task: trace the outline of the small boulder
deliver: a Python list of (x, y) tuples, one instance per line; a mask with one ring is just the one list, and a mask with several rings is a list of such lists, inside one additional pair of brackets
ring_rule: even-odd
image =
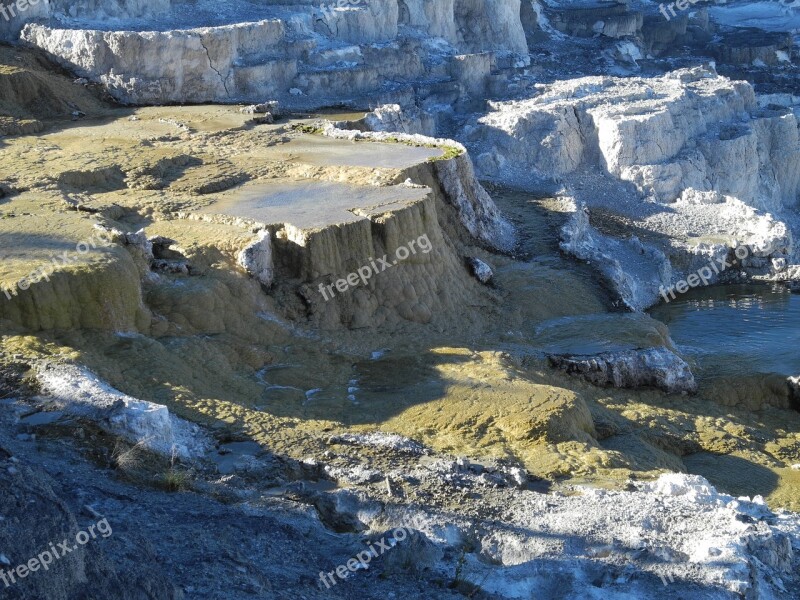
[(281, 115), (280, 106), (278, 101), (270, 101), (262, 103), (249, 105), (241, 108), (240, 112), (245, 114), (262, 115), (269, 114), (274, 117), (277, 117)]
[(257, 125), (272, 124), (274, 123), (274, 116), (270, 113), (266, 113), (264, 114), (258, 115), (252, 118), (250, 122)]
[(590, 356), (568, 355), (551, 355), (549, 359), (552, 366), (559, 368), (570, 374), (579, 375), (595, 385), (622, 388), (656, 387), (670, 393), (697, 392), (697, 384), (688, 364), (675, 353), (664, 347), (656, 347), (616, 352), (606, 352)]
[(494, 274), (492, 269), (486, 262), (474, 257), (467, 257), (465, 260), (467, 268), (469, 269), (471, 274), (480, 282), (485, 285), (490, 284), (493, 279)]

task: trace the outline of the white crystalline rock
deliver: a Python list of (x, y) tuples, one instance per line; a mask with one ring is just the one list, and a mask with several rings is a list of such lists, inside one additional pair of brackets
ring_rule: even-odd
[(473, 52), (484, 52), (488, 51), (507, 52), (527, 56), (528, 48), (525, 34), (520, 17), (521, 13), (521, 0), (456, 0), (456, 22), (465, 45)]
[[(761, 501), (723, 495), (700, 476), (675, 473), (665, 475), (635, 491), (613, 491), (583, 487), (568, 496), (522, 492), (506, 501), (503, 524), (482, 522), (477, 542), (480, 552), (466, 555), (465, 578), (488, 593), (513, 599), (548, 598), (635, 600), (642, 598), (777, 599), (794, 597), (786, 591), (796, 589), (797, 560), (793, 547), (800, 547), (800, 520), (794, 512), (772, 513)], [(438, 543), (457, 544), (476, 530), (474, 520), (431, 510), (422, 513), (396, 506), (387, 506), (380, 516), (380, 528), (396, 527), (407, 521)], [(431, 461), (414, 473), (420, 478), (449, 477), (457, 466)]]
[(165, 406), (133, 398), (115, 389), (84, 367), (69, 365), (48, 365), (41, 365), (37, 371), (37, 378), (44, 396), (52, 398), (65, 413), (96, 421), (100, 427), (133, 443), (140, 443), (151, 450), (167, 455), (174, 453), (182, 457), (200, 456), (210, 444), (200, 432), (198, 427), (170, 414)]
[(431, 138), (426, 136), (397, 133), (375, 132), (365, 132), (339, 129), (330, 123), (325, 126), (324, 135), (338, 139), (384, 141), (407, 143), (419, 146), (433, 146), (454, 148), (460, 151), (460, 155), (451, 160), (437, 160), (432, 163), (438, 180), (446, 199), (456, 210), (462, 224), (472, 236), (497, 250), (510, 251), (514, 247), (516, 240), (516, 232), (514, 226), (504, 218), (497, 206), (475, 176), (471, 159), (464, 146), (452, 140)]
[(487, 53), (514, 59), (514, 64), (529, 64), (528, 49), (518, 0), (329, 0), (316, 6), (297, 2), (226, 2), (222, 8), (212, 0), (80, 0), (76, 3), (58, 0), (56, 9), (29, 10), (12, 23), (0, 22), (0, 40), (13, 40), (20, 36), (25, 43), (41, 48), (84, 79), (104, 84), (116, 99), (127, 104), (154, 104), (196, 102), (257, 102), (263, 97), (276, 97), (301, 107), (330, 105), (335, 102), (371, 100), (387, 86), (439, 78), (439, 66), (457, 62), (454, 56), (466, 56), (467, 69), (454, 66), (456, 82), (469, 75), (480, 74), (473, 82), (485, 83), (485, 66), (492, 63)]
[(444, 161), (437, 161), (433, 163), (440, 183), (447, 199), (456, 209), (462, 223), (472, 235), (495, 249), (507, 252), (513, 249), (516, 239), (515, 227), (505, 219), (492, 199), (476, 178), (471, 159), (465, 150), (464, 153), (452, 160)]
[(22, 33), (23, 40), (47, 51), (79, 75), (103, 83), (119, 101), (129, 103), (145, 103), (227, 101), (240, 97), (264, 98), (286, 92), (297, 71), (296, 59), (268, 60), (267, 55), (285, 41), (285, 24), (279, 20), (273, 19), (249, 23), (162, 32), (115, 31), (68, 29), (56, 29), (37, 24), (27, 24)]
[(492, 268), (485, 262), (477, 258), (469, 258), (468, 260), (473, 274), (481, 283), (486, 284), (490, 283), (494, 276)]
[(249, 105), (241, 108), (240, 112), (244, 114), (264, 114), (268, 113), (275, 117), (281, 116), (280, 105), (278, 101), (269, 101), (261, 103)]
[(636, 64), (635, 62), (644, 58), (640, 48), (636, 44), (629, 40), (625, 40), (617, 43), (615, 46), (615, 55), (624, 61)]
[(274, 278), (274, 267), (271, 237), (269, 231), (260, 231), (256, 240), (241, 251), (238, 256), (238, 263), (252, 276), (262, 284), (268, 287), (272, 285)]
[(527, 56), (528, 50), (525, 34), (521, 19), (521, 0), (403, 0), (403, 9), (400, 14), (400, 22), (423, 32), (429, 36), (442, 38), (457, 48), (474, 53), (493, 51), (502, 53), (507, 52)]
[(427, 448), (418, 442), (411, 439), (399, 435), (376, 431), (375, 432), (352, 434), (344, 434), (333, 437), (331, 442), (371, 447), (388, 448), (400, 452), (416, 455), (428, 454)]
[[(591, 263), (603, 273), (618, 292), (627, 306), (635, 310), (643, 310), (671, 295), (671, 288), (691, 275), (702, 272), (708, 283), (716, 283), (725, 271), (726, 258), (736, 247), (745, 246), (748, 252), (747, 266), (760, 262), (768, 268), (771, 264), (775, 273), (786, 271), (782, 267), (795, 252), (792, 234), (785, 223), (776, 220), (769, 214), (762, 214), (737, 199), (712, 193), (686, 193), (666, 211), (648, 210), (648, 205), (643, 204), (641, 213), (631, 207), (631, 216), (636, 219), (639, 228), (671, 238), (671, 243), (659, 247), (641, 241), (635, 236), (619, 238), (601, 233), (589, 223), (590, 208), (576, 209), (562, 229), (561, 249)], [(688, 244), (682, 237), (688, 231), (719, 239), (716, 243)]]
[(773, 258), (796, 262), (797, 252), (792, 243), (790, 226), (797, 228), (796, 210), (800, 188), (800, 141), (797, 118), (790, 110), (758, 105), (751, 85), (718, 76), (710, 67), (678, 70), (656, 78), (589, 77), (538, 86), (538, 94), (528, 100), (492, 103), (491, 112), (468, 123), (460, 137), (476, 156), (480, 176), (525, 184), (541, 179), (570, 183), (567, 193), (593, 210), (610, 213), (652, 235), (619, 239), (596, 230), (578, 213), (565, 228), (563, 249), (598, 264), (630, 307), (642, 310), (658, 300), (660, 286), (668, 288), (741, 244), (758, 250), (764, 259), (745, 263), (747, 269), (769, 269)]
[(702, 504), (725, 504), (733, 498), (719, 494), (713, 486), (704, 478), (700, 476), (674, 473), (662, 475), (655, 482), (644, 485), (645, 491), (665, 496), (680, 496), (688, 498), (692, 502)]
[(442, 38), (452, 43), (458, 43), (458, 28), (455, 18), (456, 11), (455, 6), (455, 0), (405, 0), (405, 10), (401, 11), (400, 17), (401, 23), (423, 31), (432, 37)]
[[(686, 190), (677, 201), (669, 206), (669, 210), (655, 211), (640, 217), (640, 224), (646, 229), (656, 231), (678, 239), (688, 230), (697, 235), (716, 238), (721, 242), (714, 244), (702, 243), (689, 249), (697, 256), (697, 260), (690, 261), (685, 272), (692, 272), (740, 245), (746, 245), (749, 253), (761, 257), (784, 258), (795, 252), (792, 232), (786, 223), (777, 219), (771, 214), (760, 211), (731, 196), (721, 195), (715, 192), (699, 192)], [(792, 211), (785, 209), (782, 216), (788, 216)], [(714, 249), (710, 253), (702, 248)]]
[(797, 119), (790, 112), (758, 111), (754, 90), (747, 82), (734, 82), (706, 68), (682, 69), (657, 78), (588, 77), (540, 86), (540, 94), (528, 100), (492, 103), (492, 112), (478, 119), (467, 140), (486, 150), (498, 153), (524, 170), (532, 170), (544, 177), (562, 177), (575, 172), (580, 167), (596, 166), (616, 179), (633, 183), (641, 195), (665, 202), (675, 201), (687, 188), (730, 195), (765, 211), (795, 205), (800, 184), (800, 142)]
[(397, 2), (374, 2), (369, 0), (338, 2), (338, 0), (328, 0), (322, 5), (317, 23), (316, 30), (323, 35), (331, 35), (338, 40), (351, 43), (366, 43), (387, 42), (397, 37), (399, 7)]
[(397, 104), (389, 104), (378, 107), (365, 117), (365, 122), (370, 131), (394, 132), (410, 134), (417, 134), (429, 136), (435, 134), (436, 127), (434, 119), (431, 115), (416, 108), (406, 109)]
[(560, 356), (556, 355), (550, 356), (550, 363), (572, 374), (580, 375), (589, 381), (598, 385), (625, 388), (656, 387), (670, 393), (697, 392), (697, 384), (688, 364), (674, 352), (664, 347), (643, 349), (601, 353), (596, 355), (580, 356)]
[[(470, 132), (469, 139), (488, 149), (491, 153), (524, 170), (533, 169), (538, 173), (556, 176), (573, 172), (582, 161), (584, 148), (580, 125), (575, 110), (569, 106), (554, 106), (547, 110), (542, 110), (534, 106), (533, 100), (520, 103), (489, 103), (494, 111), (481, 118)], [(498, 177), (503, 172), (489, 172), (483, 174), (490, 177)]]
[(641, 242), (635, 237), (623, 240), (602, 234), (590, 224), (588, 209), (584, 206), (576, 208), (569, 220), (562, 229), (561, 249), (581, 259), (590, 261), (598, 267), (614, 286), (627, 306), (634, 310), (643, 310), (657, 302), (662, 287), (667, 288), (672, 278), (671, 264), (662, 251)]

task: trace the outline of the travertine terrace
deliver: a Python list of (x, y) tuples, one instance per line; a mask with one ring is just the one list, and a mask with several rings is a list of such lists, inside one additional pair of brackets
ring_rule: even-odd
[[(544, 599), (715, 598), (798, 598), (800, 555), (800, 368), (796, 356), (800, 162), (797, 32), (800, 19), (793, 5), (742, 1), (675, 9), (642, 0), (612, 4), (588, 0), (42, 0), (22, 5), (4, 0), (0, 16), (0, 549), (0, 595), (18, 600), (419, 598)], [(732, 349), (726, 332), (761, 322), (764, 336)], [(51, 549), (72, 539), (75, 549), (56, 558)]]

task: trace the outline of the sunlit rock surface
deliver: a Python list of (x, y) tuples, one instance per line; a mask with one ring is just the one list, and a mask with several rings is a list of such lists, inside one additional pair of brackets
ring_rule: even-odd
[[(39, 52), (0, 48), (0, 215), (0, 325), (0, 474), (8, 489), (38, 468), (58, 474), (59, 495), (87, 520), (105, 512), (121, 523), (113, 556), (121, 565), (149, 565), (149, 544), (169, 578), (191, 598), (267, 597), (288, 593), (312, 598), (496, 596), (505, 598), (790, 597), (797, 586), (798, 515), (765, 507), (799, 507), (797, 383), (745, 364), (735, 377), (695, 377), (665, 325), (641, 312), (685, 277), (748, 250), (726, 277), (792, 278), (796, 271), (797, 125), (786, 36), (738, 36), (716, 28), (702, 8), (667, 23), (654, 5), (460, 0), (406, 0), (280, 3), (58, 0), (4, 27), (1, 35), (47, 52), (79, 80), (60, 74)], [(330, 588), (319, 579), (384, 535), (391, 537), (389, 554)], [(34, 589), (31, 599), (82, 592), (82, 580), (38, 574), (61, 590)], [(253, 106), (112, 107), (101, 100), (102, 89), (127, 104), (242, 103)], [(0, 535), (0, 567), (15, 563), (28, 547)], [(689, 53), (712, 40), (722, 77)], [(169, 598), (173, 593), (155, 570), (147, 576), (148, 594)], [(69, 574), (95, 579), (92, 558)], [(46, 509), (40, 532), (62, 536)], [(125, 594), (140, 590), (120, 575)], [(99, 589), (116, 579), (105, 569)], [(406, 546), (393, 527), (408, 528)], [(270, 110), (278, 99), (289, 115)], [(111, 242), (91, 244), (98, 231)]]
[(631, 182), (642, 196), (661, 202), (674, 202), (686, 189), (732, 195), (757, 208), (772, 210), (795, 206), (800, 178), (800, 154), (796, 117), (789, 111), (759, 109), (751, 85), (732, 81), (704, 68), (674, 72), (660, 78), (590, 78), (542, 86), (538, 95), (530, 100), (497, 104), (489, 114), (479, 119), (469, 136), (477, 145), (508, 160), (514, 157), (516, 169), (530, 168), (545, 177), (565, 177), (581, 167), (600, 166), (618, 180)]
[(173, 454), (184, 458), (197, 457), (204, 453), (208, 443), (198, 427), (170, 414), (166, 407), (130, 397), (114, 389), (84, 368), (61, 365), (41, 365), (37, 377), (43, 393), (50, 397), (65, 414), (98, 422), (110, 432), (135, 444), (139, 444), (156, 452), (169, 456)]
[[(796, 260), (790, 224), (796, 207), (800, 177), (800, 145), (797, 120), (792, 111), (775, 105), (761, 109), (750, 84), (730, 80), (704, 68), (676, 71), (655, 79), (595, 77), (542, 85), (532, 99), (492, 104), (491, 111), (463, 130), (482, 176), (527, 182), (555, 180), (586, 209), (577, 210), (565, 234), (564, 249), (583, 259), (596, 261), (628, 305), (639, 310), (656, 303), (660, 292), (726, 253), (744, 244), (766, 264)], [(613, 236), (590, 225), (589, 213), (610, 225), (609, 219), (638, 222), (647, 235)], [(746, 270), (758, 261), (744, 262)], [(710, 280), (718, 280), (716, 270)]]
[[(84, 77), (103, 83), (118, 100), (128, 103), (157, 104), (167, 102), (257, 102), (276, 96), (292, 106), (314, 106), (379, 97), (408, 99), (414, 95), (413, 83), (433, 78), (452, 81), (457, 96), (485, 86), (488, 76), (499, 68), (527, 63), (527, 44), (520, 17), (520, 0), (481, 2), (470, 0), (410, 3), (390, 1), (351, 2), (331, 7), (310, 2), (287, 5), (256, 5), (244, 1), (228, 2), (220, 12), (217, 3), (110, 3), (98, 11), (97, 3), (55, 4), (45, 13), (54, 18), (52, 24), (30, 23), (21, 32), (22, 41), (45, 50)], [(41, 15), (33, 14), (20, 20), (20, 24)], [(112, 19), (102, 20), (103, 9)]]
[(605, 353), (594, 356), (551, 356), (550, 360), (553, 365), (566, 371), (571, 374), (579, 375), (596, 385), (631, 388), (651, 386), (659, 388), (671, 393), (682, 392), (693, 392), (697, 390), (697, 384), (688, 364), (674, 353), (666, 348), (652, 348), (645, 350), (628, 351), (617, 353)]

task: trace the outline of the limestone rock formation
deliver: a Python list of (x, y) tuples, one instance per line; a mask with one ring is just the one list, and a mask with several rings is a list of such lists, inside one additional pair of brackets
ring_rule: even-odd
[(492, 280), (494, 276), (492, 268), (486, 262), (474, 257), (467, 257), (466, 263), (475, 278), (483, 284), (489, 284)]
[(41, 365), (36, 377), (47, 400), (53, 400), (64, 413), (96, 421), (102, 428), (131, 442), (168, 456), (173, 454), (185, 458), (201, 456), (206, 450), (207, 442), (200, 433), (199, 428), (170, 414), (165, 406), (133, 398), (114, 389), (85, 368), (62, 365)]
[(274, 272), (274, 266), (272, 252), (272, 244), (270, 235), (268, 231), (261, 231), (258, 235), (257, 240), (240, 252), (238, 260), (240, 265), (249, 273), (262, 284), (268, 287), (273, 284)]
[(661, 347), (642, 350), (602, 353), (596, 356), (551, 356), (550, 361), (552, 365), (573, 374), (580, 375), (595, 385), (623, 388), (656, 387), (669, 393), (692, 392), (697, 391), (697, 385), (689, 366), (686, 362), (669, 349)]
[(663, 252), (649, 245), (645, 245), (636, 237), (621, 240), (601, 233), (590, 224), (589, 209), (585, 206), (578, 207), (562, 230), (561, 249), (579, 258), (593, 263), (606, 277), (617, 291), (625, 304), (633, 310), (643, 310), (657, 302), (660, 290), (667, 287), (672, 278), (671, 264)]
[[(563, 249), (583, 259), (596, 262), (629, 306), (639, 311), (658, 301), (659, 292), (745, 243), (760, 259), (742, 264), (750, 274), (763, 274), (750, 267), (794, 262), (790, 226), (800, 190), (800, 140), (796, 116), (780, 106), (759, 107), (752, 86), (717, 75), (711, 68), (681, 69), (656, 78), (592, 77), (541, 85), (533, 99), (494, 103), (492, 111), (469, 124), (462, 133), (483, 176), (517, 181), (524, 185), (537, 181), (571, 182), (561, 190), (596, 216), (590, 225), (588, 214), (577, 211), (565, 229)], [(614, 223), (639, 223), (636, 235), (620, 229)], [(594, 227), (599, 221), (608, 226), (606, 231)]]
[(377, 108), (365, 117), (364, 122), (370, 131), (394, 132), (408, 134), (418, 134), (432, 137), (436, 136), (436, 124), (432, 115), (416, 108), (405, 110), (398, 104), (388, 104)]
[(733, 82), (709, 69), (679, 70), (654, 79), (593, 77), (542, 86), (534, 99), (494, 104), (491, 113), (479, 118), (469, 133), (469, 141), (508, 161), (513, 157), (515, 166), (522, 171), (532, 170), (544, 177), (562, 177), (576, 172), (579, 167), (596, 166), (618, 180), (631, 182), (641, 195), (660, 202), (673, 202), (687, 189), (731, 195), (754, 207), (772, 211), (795, 206), (800, 182), (800, 142), (797, 119), (790, 111), (758, 109), (752, 86), (743, 82)]
[(613, 38), (620, 38), (637, 34), (641, 30), (643, 23), (643, 13), (629, 10), (627, 3), (610, 3), (606, 4), (598, 2), (579, 4), (564, 7), (556, 6), (545, 12), (550, 16), (549, 21), (557, 30), (570, 35), (581, 37), (589, 37), (598, 34)]
[[(52, 536), (70, 536), (81, 521), (27, 460), (63, 477), (67, 498), (93, 518), (101, 509), (119, 516), (121, 536), (112, 568), (101, 553), (77, 552), (47, 575), (11, 592), (22, 598), (177, 598), (235, 599), (284, 595), (311, 598), (584, 597), (780, 598), (799, 588), (800, 519), (792, 513), (771, 513), (758, 493), (781, 507), (797, 508), (800, 416), (788, 408), (800, 398), (799, 378), (769, 373), (698, 382), (663, 323), (643, 313), (686, 275), (729, 261), (731, 270), (703, 280), (797, 279), (800, 250), (793, 245), (800, 185), (799, 101), (790, 88), (797, 75), (788, 35), (741, 36), (714, 25), (703, 7), (666, 22), (652, 3), (550, 0), (43, 0), (0, 28), (0, 39), (19, 43), (0, 52), (0, 337), (0, 569), (34, 555)], [(145, 447), (158, 470), (143, 481), (126, 481), (115, 448)], [(350, 566), (377, 538), (389, 543), (368, 569)], [(155, 551), (125, 534), (140, 527)], [(125, 107), (98, 100), (103, 88)], [(168, 483), (172, 495), (142, 486)]]
[(448, 160), (435, 160), (427, 164), (424, 170), (419, 168), (412, 170), (415, 180), (441, 190), (449, 205), (456, 210), (461, 225), (474, 237), (496, 250), (509, 251), (513, 248), (516, 241), (516, 234), (513, 226), (501, 213), (492, 199), (477, 179), (471, 159), (463, 145), (451, 140), (429, 138), (425, 136), (394, 133), (348, 131), (339, 129), (332, 125), (327, 125), (325, 131), (325, 135), (337, 139), (382, 141), (389, 140), (417, 146), (443, 147), (456, 154)]
[[(362, 102), (377, 95), (407, 99), (414, 91), (411, 83), (430, 77), (445, 77), (467, 92), (485, 85), (489, 75), (504, 65), (527, 64), (528, 46), (520, 18), (520, 0), (379, 1), (334, 3), (294, 2), (289, 6), (259, 5), (241, 0), (229, 2), (223, 15), (212, 1), (196, 3), (180, 0), (151, 4), (140, 2), (82, 2), (68, 6), (58, 2), (29, 17), (22, 17), (16, 28), (27, 20), (21, 36), (26, 43), (42, 48), (86, 79), (103, 83), (118, 100), (128, 103), (153, 104), (169, 102), (258, 102), (267, 97), (278, 97), (289, 106), (318, 106), (347, 100)], [(57, 16), (53, 23), (35, 23), (37, 16)], [(103, 21), (103, 13), (120, 21)], [(119, 23), (120, 31), (109, 30), (114, 22)], [(4, 36), (13, 37), (14, 29)]]

